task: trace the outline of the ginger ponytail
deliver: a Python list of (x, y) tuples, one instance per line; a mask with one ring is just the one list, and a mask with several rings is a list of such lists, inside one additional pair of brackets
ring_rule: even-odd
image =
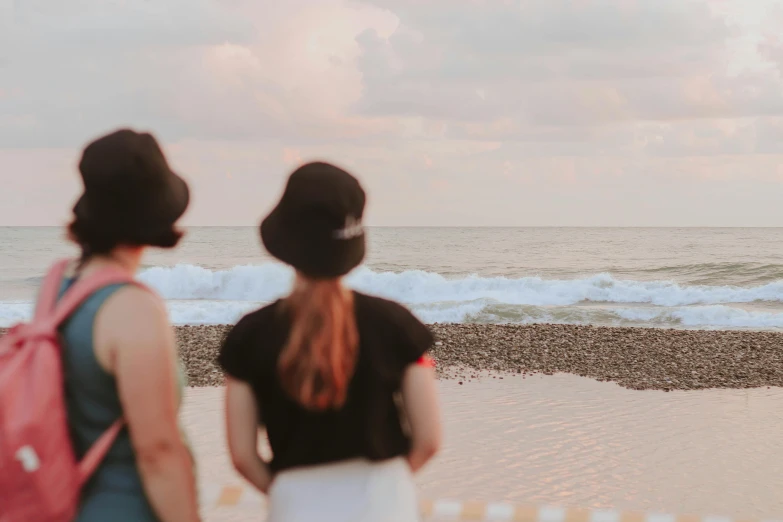
[(353, 294), (343, 288), (339, 279), (314, 280), (298, 275), (294, 290), (285, 302), (286, 309), (290, 315), (291, 325), (288, 339), (278, 359), (278, 370), (282, 387), (290, 397), (306, 408), (314, 410), (338, 409), (345, 403), (348, 385), (355, 369), (359, 341), (353, 303)]

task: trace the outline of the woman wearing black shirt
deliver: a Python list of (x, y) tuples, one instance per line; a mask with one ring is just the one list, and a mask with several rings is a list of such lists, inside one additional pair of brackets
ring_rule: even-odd
[[(402, 522), (419, 520), (412, 473), (421, 468), (436, 452), (440, 443), (440, 423), (433, 366), (425, 354), (434, 340), (428, 329), (400, 304), (344, 289), (340, 278), (360, 264), (365, 254), (365, 233), (361, 225), (366, 195), (357, 180), (345, 171), (325, 163), (309, 163), (292, 173), (280, 202), (261, 225), (262, 240), (269, 253), (297, 270), (292, 294), (242, 318), (228, 335), (218, 358), (227, 375), (226, 413), (229, 448), (235, 468), (253, 485), (269, 496), (269, 520), (275, 522), (373, 522), (377, 521)], [(273, 456), (266, 464), (257, 452), (258, 425), (265, 425)]]

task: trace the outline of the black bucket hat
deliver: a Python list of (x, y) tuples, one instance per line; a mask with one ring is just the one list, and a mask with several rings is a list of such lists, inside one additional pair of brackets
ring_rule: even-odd
[(150, 133), (140, 133), (127, 129), (122, 129), (95, 140), (84, 149), (79, 167), (84, 186), (84, 192), (73, 208), (76, 220), (81, 226), (125, 241), (156, 246), (168, 246), (155, 244), (155, 238), (172, 230), (176, 221), (183, 215), (189, 204), (189, 190), (186, 182), (171, 170), (163, 153), (155, 138)]
[(263, 244), (272, 256), (290, 265), (305, 275), (317, 279), (325, 279), (343, 276), (361, 263), (365, 255), (365, 233), (361, 222), (364, 210), (366, 195), (357, 179), (342, 169), (324, 162), (314, 162), (303, 165), (291, 174), (281, 199), (275, 208), (263, 221), (260, 228)]

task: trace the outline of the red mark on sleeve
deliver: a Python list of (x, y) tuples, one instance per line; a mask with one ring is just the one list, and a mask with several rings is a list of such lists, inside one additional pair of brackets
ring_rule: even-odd
[(428, 356), (425, 355), (421, 357), (416, 361), (416, 364), (433, 368), (436, 366), (435, 360)]

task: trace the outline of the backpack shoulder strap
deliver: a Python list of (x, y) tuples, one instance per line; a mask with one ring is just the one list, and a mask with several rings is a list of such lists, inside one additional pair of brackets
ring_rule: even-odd
[(68, 259), (61, 259), (55, 263), (46, 275), (41, 286), (35, 308), (34, 315), (34, 319), (39, 319), (49, 314), (54, 308), (65, 273), (70, 260)]
[(79, 485), (83, 486), (98, 467), (116, 439), (120, 431), (124, 425), (124, 419), (120, 418), (111, 425), (96, 441), (87, 451), (83, 458), (78, 464)]

